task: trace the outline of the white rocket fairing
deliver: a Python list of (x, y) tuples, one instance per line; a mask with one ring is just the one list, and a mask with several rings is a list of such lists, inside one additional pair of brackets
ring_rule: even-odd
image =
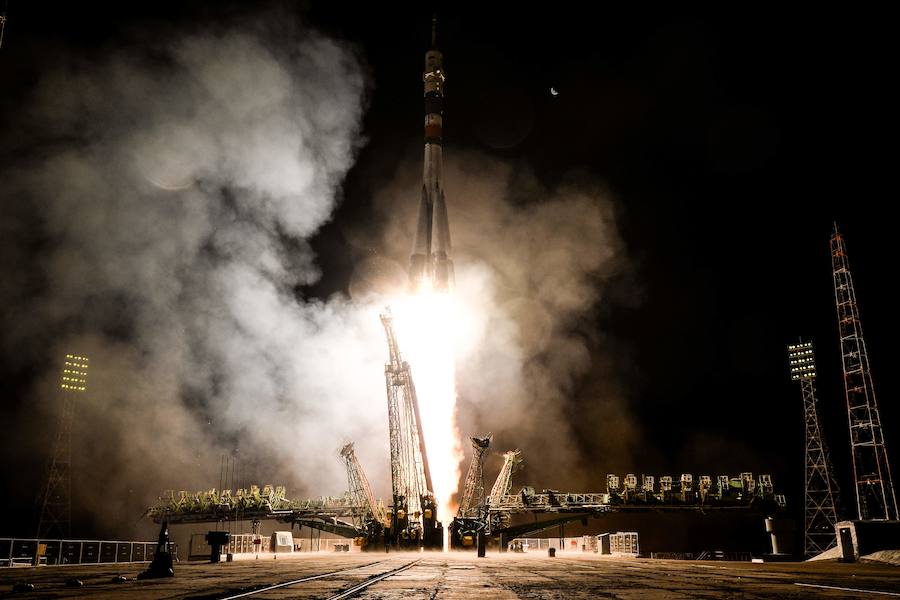
[(442, 132), (444, 71), (442, 65), (442, 54), (436, 47), (436, 20), (433, 20), (431, 49), (425, 54), (424, 85), (424, 159), (422, 197), (419, 205), (416, 231), (409, 266), (409, 280), (413, 291), (428, 289), (439, 291), (450, 291), (454, 285), (454, 270), (451, 255), (451, 245), (448, 218), (442, 179)]

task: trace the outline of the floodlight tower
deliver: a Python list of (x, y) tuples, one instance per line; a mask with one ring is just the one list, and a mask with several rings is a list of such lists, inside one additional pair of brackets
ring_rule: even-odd
[(835, 225), (830, 242), (836, 303), (853, 464), (853, 469), (859, 520), (898, 520), (898, 506), (891, 475), (864, 337), (844, 240)]
[(805, 342), (801, 339), (798, 343), (787, 346), (791, 379), (800, 383), (805, 417), (805, 482), (804, 549), (807, 557), (814, 556), (836, 545), (835, 525), (837, 521), (837, 515), (835, 497), (838, 489), (833, 479), (826, 446), (822, 438), (817, 411), (817, 398), (815, 386), (816, 370), (813, 346), (812, 342)]
[(61, 409), (46, 483), (40, 501), (40, 512), (37, 531), (38, 538), (59, 537), (67, 537), (71, 535), (71, 436), (76, 397), (86, 391), (89, 358), (79, 355), (67, 354), (65, 360), (60, 382), (61, 398)]

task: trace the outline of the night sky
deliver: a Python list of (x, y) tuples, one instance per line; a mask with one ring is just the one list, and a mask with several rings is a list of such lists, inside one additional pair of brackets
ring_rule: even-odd
[[(578, 378), (562, 412), (570, 417), (577, 446), (600, 434), (628, 440), (633, 450), (629, 464), (612, 465), (585, 450), (581, 474), (568, 479), (603, 491), (606, 470), (654, 474), (768, 472), (796, 510), (802, 501), (803, 427), (800, 391), (787, 377), (785, 346), (801, 336), (816, 343), (821, 416), (847, 509), (852, 508), (848, 442), (829, 254), (829, 235), (836, 220), (847, 241), (889, 454), (900, 463), (900, 387), (891, 376), (892, 340), (900, 335), (891, 283), (898, 254), (890, 212), (890, 140), (896, 137), (889, 21), (884, 15), (813, 9), (635, 13), (554, 3), (527, 10), (522, 3), (495, 10), (482, 4), (439, 10), (439, 43), (446, 66), (445, 155), (473, 150), (528, 171), (549, 188), (579, 173), (606, 184), (612, 195), (628, 266), (616, 274), (589, 319), (604, 335), (584, 338), (601, 365)], [(362, 134), (366, 140), (341, 187), (342, 199), (331, 220), (311, 240), (323, 278), (295, 290), (306, 301), (347, 291), (355, 264), (380, 250), (355, 243), (346, 233), (364, 225), (381, 228), (388, 216), (373, 207), (371, 191), (389, 181), (399, 157), (415, 160), (421, 144), (421, 62), (428, 43), (431, 9), (372, 3), (275, 4), (328, 35), (348, 42), (367, 67), (369, 80)], [(145, 3), (109, 9), (86, 3), (55, 5), (11, 0), (0, 62), (0, 138), (28, 107), (27, 98), (49, 66), (65, 61), (69, 51), (103, 54), (169, 31), (202, 29), (205, 23), (254, 18), (249, 8)], [(0, 367), (6, 428), (23, 426), (38, 377), (54, 367), (55, 356), (32, 351), (21, 357), (4, 341)], [(20, 471), (38, 472), (45, 458), (34, 455), (23, 465), (3, 461), (0, 473), (8, 509), (0, 518), (0, 535), (16, 533), (21, 514), (29, 514), (39, 478)], [(618, 380), (641, 430), (612, 429), (584, 418), (609, 372)], [(451, 231), (468, 227), (448, 196)], [(7, 138), (0, 157), (6, 169), (17, 164)], [(2, 310), (2, 330), (28, 315)], [(20, 435), (2, 435), (0, 446), (5, 456)], [(40, 253), (42, 240), (33, 238), (22, 254)], [(40, 285), (20, 273), (4, 273), (6, 279)], [(15, 210), (10, 197), (2, 198), (4, 216)]]

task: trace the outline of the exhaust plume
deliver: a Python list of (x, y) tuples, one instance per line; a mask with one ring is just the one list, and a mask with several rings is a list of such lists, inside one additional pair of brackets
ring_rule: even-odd
[[(552, 190), (541, 184), (527, 169), (477, 152), (447, 151), (445, 174), (448, 207), (451, 213), (457, 268), (455, 299), (460, 306), (460, 322), (456, 324), (457, 388), (459, 395), (459, 426), (462, 436), (494, 431), (497, 451), (520, 447), (525, 455), (528, 482), (544, 485), (603, 489), (605, 468), (622, 468), (630, 459), (629, 440), (639, 439), (639, 430), (617, 378), (613, 344), (597, 327), (613, 283), (621, 287), (630, 266), (616, 225), (616, 206), (605, 186), (575, 172)], [(394, 181), (376, 197), (377, 206), (387, 215), (408, 214), (417, 187), (415, 158), (408, 159), (398, 166)], [(402, 264), (414, 222), (388, 218), (381, 245)], [(499, 454), (487, 463), (488, 478), (499, 470)]]

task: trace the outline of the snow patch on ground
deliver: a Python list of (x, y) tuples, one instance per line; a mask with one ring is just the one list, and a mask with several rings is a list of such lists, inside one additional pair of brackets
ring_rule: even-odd
[(862, 556), (861, 560), (881, 562), (897, 566), (900, 566), (900, 550), (882, 550), (871, 554)]
[(814, 561), (826, 560), (830, 560), (837, 559), (841, 557), (841, 551), (839, 547), (836, 546), (828, 550), (807, 560), (807, 562)]
[[(883, 550), (859, 557), (861, 561), (867, 561), (876, 562), (900, 566), (900, 550)], [(839, 547), (834, 547), (822, 553), (807, 560), (807, 562), (827, 560), (836, 560), (840, 558), (842, 554)]]

